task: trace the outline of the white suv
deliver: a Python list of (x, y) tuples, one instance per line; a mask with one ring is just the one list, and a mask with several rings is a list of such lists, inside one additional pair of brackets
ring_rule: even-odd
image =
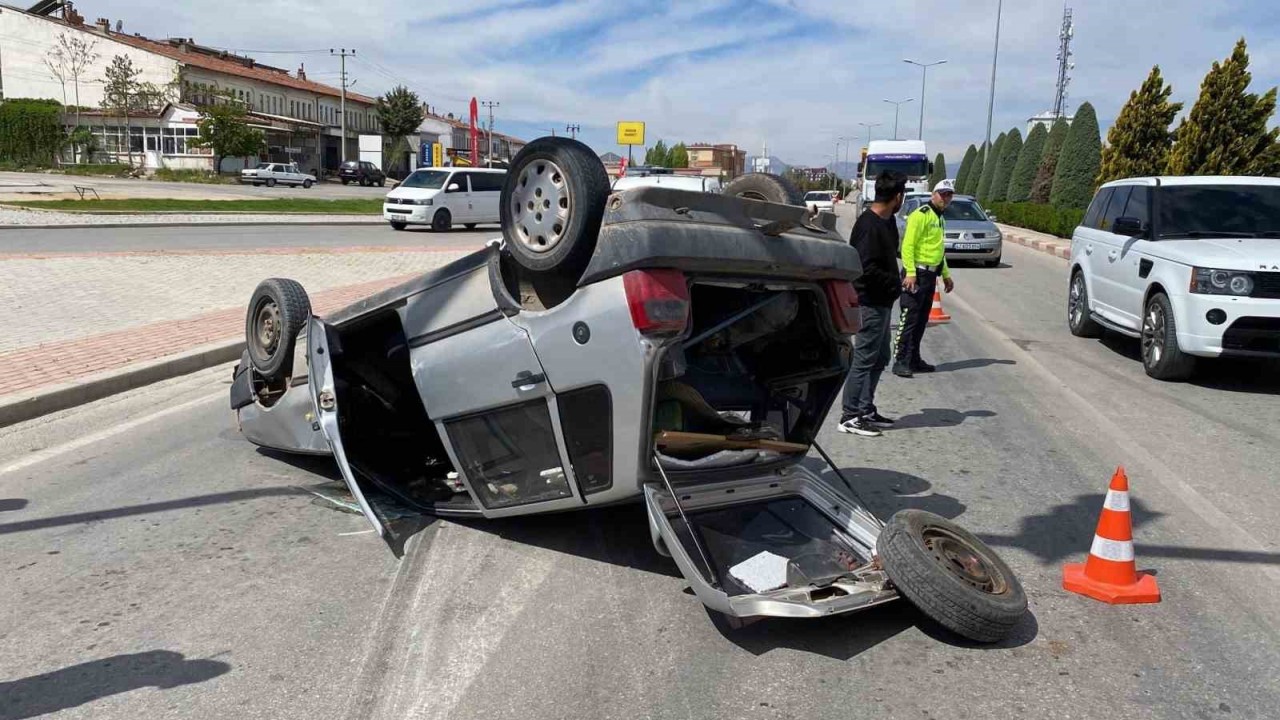
[(1096, 338), (1106, 328), (1141, 340), (1142, 360), (1147, 374), (1160, 380), (1183, 380), (1191, 374), (1196, 357), (1242, 356), (1280, 358), (1280, 179), (1251, 177), (1164, 177), (1126, 179), (1101, 186), (1083, 221), (1073, 234), (1067, 322), (1073, 335)]

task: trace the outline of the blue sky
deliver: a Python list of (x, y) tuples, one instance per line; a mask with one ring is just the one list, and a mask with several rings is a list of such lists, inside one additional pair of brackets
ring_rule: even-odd
[[(412, 2), (385, 0), (221, 0), (217, 3), (155, 3), (138, 0), (90, 0), (77, 6), (84, 15), (124, 20), (125, 30), (153, 37), (192, 36), (201, 44), (241, 50), (319, 51), (252, 54), (263, 62), (293, 69), (305, 61), (309, 78), (336, 84), (338, 66), (323, 48), (356, 47), (358, 56), (348, 66), (359, 92), (374, 94), (404, 83), (443, 112), (464, 113), (469, 97), (498, 100), (497, 130), (530, 139), (572, 123), (583, 126), (582, 138), (599, 151), (626, 151), (614, 144), (614, 122), (624, 119), (647, 121), (650, 141), (733, 142), (757, 154), (763, 144), (788, 163), (821, 165), (830, 161), (838, 137), (855, 137), (854, 154), (867, 136), (859, 122), (881, 123), (874, 137), (892, 135), (893, 107), (882, 100), (916, 98), (902, 108), (899, 133), (915, 138), (919, 120), (920, 71), (901, 60), (949, 61), (930, 71), (925, 110), (925, 139), (955, 162), (969, 143), (982, 140), (985, 130), (996, 0), (896, 0), (890, 3), (820, 0), (681, 0), (630, 2), (615, 0), (479, 0)], [(1189, 107), (1212, 60), (1227, 56), (1239, 36), (1249, 40), (1256, 92), (1280, 83), (1280, 3), (1266, 0), (1071, 0), (1076, 26), (1075, 63), (1068, 107), (1088, 99), (1096, 106), (1104, 129), (1155, 63)], [(1005, 2), (993, 135), (1052, 105), (1061, 3), (1052, 1)]]

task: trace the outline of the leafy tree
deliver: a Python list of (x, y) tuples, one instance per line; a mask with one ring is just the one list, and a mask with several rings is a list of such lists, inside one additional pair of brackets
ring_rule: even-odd
[(676, 168), (687, 168), (689, 161), (688, 151), (686, 145), (682, 142), (672, 146), (668, 154), (669, 167)]
[(965, 152), (955, 179), (957, 192), (964, 193), (967, 185), (967, 180), (974, 163), (977, 152), (976, 146), (971, 144)]
[(1007, 200), (1011, 202), (1025, 202), (1030, 199), (1032, 186), (1048, 135), (1048, 131), (1043, 124), (1037, 123), (1028, 135), (1020, 153), (1017, 158), (1007, 191)]
[(645, 165), (656, 167), (669, 167), (669, 150), (663, 140), (658, 140), (654, 145), (646, 151), (645, 160)]
[(964, 186), (959, 192), (968, 195), (976, 196), (980, 179), (985, 169), (985, 157), (990, 154), (987, 143), (984, 142), (981, 148), (975, 154), (974, 159)]
[(265, 145), (265, 138), (263, 132), (248, 125), (246, 106), (228, 92), (199, 109), (200, 117), (197, 122), (198, 136), (193, 144), (198, 147), (211, 148), (214, 154), (215, 172), (221, 172), (221, 163), (225, 157), (242, 157), (258, 154)]
[(1087, 207), (1093, 196), (1101, 162), (1101, 140), (1095, 110), (1090, 103), (1084, 102), (1079, 107), (1067, 133), (1056, 169), (1050, 199), (1051, 204), (1061, 209)]
[(934, 161), (934, 170), (930, 175), (928, 181), (928, 187), (931, 189), (939, 182), (947, 177), (947, 171), (944, 153), (939, 152)]
[(1140, 88), (1132, 93), (1108, 133), (1106, 146), (1102, 149), (1102, 158), (1098, 184), (1129, 177), (1158, 175), (1164, 172), (1172, 142), (1172, 135), (1169, 129), (1174, 118), (1182, 108), (1182, 104), (1168, 102), (1173, 88), (1165, 84), (1160, 72), (1159, 66), (1155, 66)]
[(1007, 199), (1008, 191), (1016, 164), (1023, 147), (1023, 138), (1019, 129), (1013, 128), (1006, 136), (999, 158), (999, 163), (993, 177), (985, 202), (1003, 202)]
[(133, 150), (132, 135), (129, 131), (131, 112), (134, 108), (140, 85), (138, 78), (142, 71), (133, 67), (131, 58), (126, 55), (115, 55), (105, 71), (102, 106), (106, 110), (113, 111), (121, 115), (126, 132), (124, 140), (127, 147), (129, 165), (133, 166)]
[(396, 152), (404, 143), (406, 137), (416, 132), (423, 120), (422, 106), (418, 95), (403, 85), (393, 88), (378, 99), (375, 109), (392, 164), (398, 166), (405, 156), (405, 152)]
[(1004, 141), (1006, 137), (1005, 133), (1001, 133), (991, 147), (985, 159), (982, 173), (976, 191), (977, 197), (984, 203), (989, 195), (994, 175), (998, 167), (1003, 148)]
[(1060, 118), (1053, 123), (1046, 140), (1032, 186), (1030, 199), (1032, 203), (1049, 204), (1055, 174), (1059, 157), (1069, 129), (1068, 123), (1064, 119)]
[(1280, 128), (1267, 128), (1276, 106), (1277, 89), (1273, 87), (1262, 95), (1246, 92), (1252, 78), (1248, 70), (1249, 58), (1243, 37), (1237, 43), (1230, 58), (1214, 64), (1202, 82), (1200, 96), (1177, 130), (1166, 170), (1173, 175), (1274, 175), (1280, 173), (1280, 149), (1277, 145)]

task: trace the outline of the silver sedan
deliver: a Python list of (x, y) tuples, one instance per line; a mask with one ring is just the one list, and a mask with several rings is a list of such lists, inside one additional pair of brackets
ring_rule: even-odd
[[(999, 266), (1002, 254), (1002, 233), (975, 198), (958, 194), (944, 212), (945, 228), (945, 254), (948, 261), (966, 260), (982, 262), (987, 267)], [(927, 197), (917, 198), (908, 198), (897, 216), (900, 235), (905, 234), (906, 218), (908, 214), (929, 201)]]

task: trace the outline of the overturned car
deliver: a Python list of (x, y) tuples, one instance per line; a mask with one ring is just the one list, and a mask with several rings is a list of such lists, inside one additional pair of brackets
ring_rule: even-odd
[(905, 596), (944, 627), (978, 641), (995, 641), (1009, 634), (1025, 612), (1026, 598), (1012, 571), (978, 539), (942, 517), (917, 511), (902, 511), (884, 524), (866, 509), (835, 466), (820, 475), (801, 464), (814, 442), (847, 371), (860, 313), (851, 283), (861, 272), (858, 254), (835, 234), (832, 218), (772, 201), (770, 181), (754, 178), (749, 192), (721, 196), (649, 186), (611, 195), (604, 169), (588, 147), (563, 137), (531, 142), (512, 163), (502, 198), (503, 238), (468, 256), (325, 317), (312, 316), (305, 291), (295, 282), (274, 278), (261, 283), (247, 308), (247, 350), (235, 372), (230, 401), (243, 435), (255, 444), (288, 452), (332, 454), (367, 520), (395, 549), (403, 544), (385, 508), (387, 500), (425, 514), (493, 518), (643, 501), (656, 551), (672, 558), (702, 603), (731, 617), (819, 617), (861, 609)]

